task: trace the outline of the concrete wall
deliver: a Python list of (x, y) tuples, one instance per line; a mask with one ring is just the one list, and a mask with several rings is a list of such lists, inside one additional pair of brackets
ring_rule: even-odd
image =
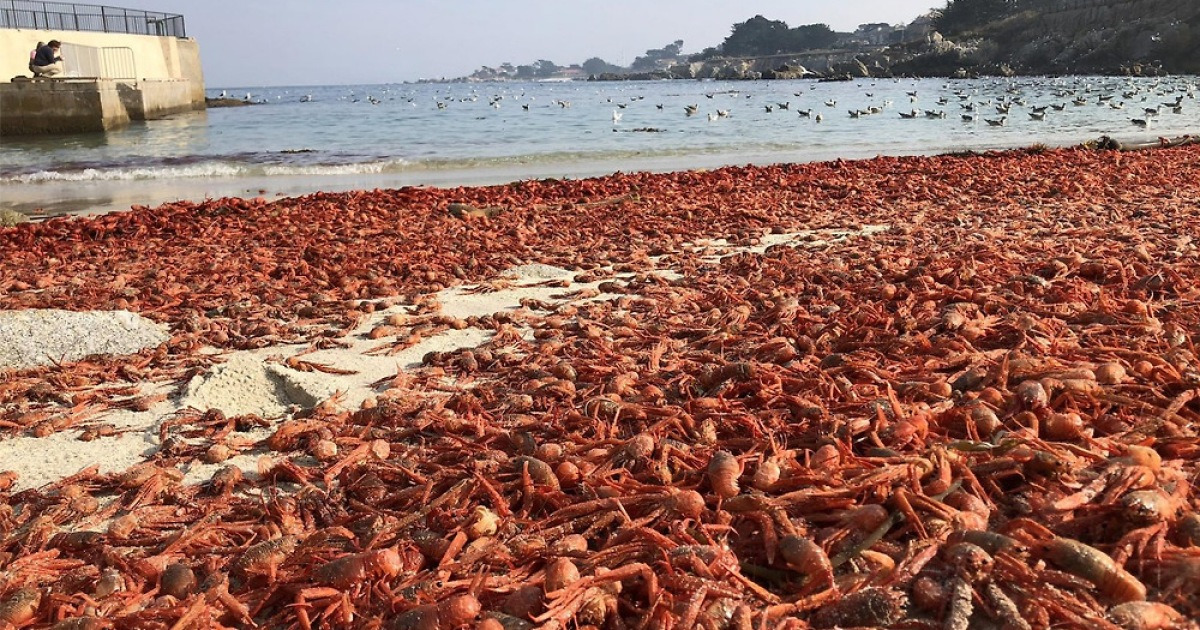
[[(0, 135), (13, 135), (101, 131), (128, 124), (130, 120), (149, 120), (177, 113), (205, 108), (204, 81), (198, 44), (193, 40), (185, 38), (106, 33), (20, 29), (0, 29)], [(40, 42), (47, 42), (54, 39), (71, 45), (94, 48), (127, 48), (132, 51), (136, 80), (74, 80), (71, 59), (64, 49), (65, 74), (50, 80), (13, 81), (13, 77), (28, 77), (29, 52)]]
[[(130, 121), (129, 112), (122, 99), (121, 86), (112, 80), (90, 81), (64, 81), (18, 82), (0, 86), (0, 135), (20, 135), (97, 132), (127, 125)], [(127, 84), (123, 89), (132, 90)]]
[[(203, 77), (198, 46), (194, 39), (184, 38), (76, 31), (62, 31), (19, 29), (0, 29), (0, 83), (7, 83), (15, 76), (21, 75), (28, 76), (29, 52), (34, 49), (38, 41), (45, 42), (55, 39), (67, 43), (100, 48), (111, 47), (128, 47), (133, 51), (138, 79), (188, 79), (197, 86), (201, 102), (203, 98)], [(70, 68), (69, 58), (66, 65)]]

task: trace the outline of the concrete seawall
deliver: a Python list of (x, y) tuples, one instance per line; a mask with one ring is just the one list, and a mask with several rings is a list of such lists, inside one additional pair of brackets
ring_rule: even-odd
[[(127, 125), (131, 120), (147, 120), (204, 108), (204, 82), (198, 43), (188, 38), (108, 33), (20, 29), (0, 29), (0, 135), (16, 135), (102, 131)], [(63, 42), (66, 71), (58, 78), (27, 81), (29, 54), (39, 43), (53, 39)], [(117, 77), (70, 58), (67, 49), (78, 51), (119, 51), (123, 62)]]

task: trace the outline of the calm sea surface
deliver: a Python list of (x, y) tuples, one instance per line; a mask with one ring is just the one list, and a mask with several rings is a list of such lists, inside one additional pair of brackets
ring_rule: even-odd
[[(1091, 77), (961, 80), (858, 80), (849, 82), (777, 81), (745, 82), (687, 81), (591, 83), (584, 82), (432, 85), (385, 85), (226, 89), (228, 97), (264, 102), (260, 106), (218, 109), (144, 123), (110, 133), (34, 139), (5, 139), (0, 146), (0, 204), (28, 212), (94, 211), (229, 194), (285, 194), (364, 187), (492, 183), (540, 177), (582, 177), (619, 171), (687, 169), (733, 164), (786, 162), (1019, 147), (1039, 143), (1059, 147), (1107, 135), (1127, 142), (1200, 132), (1200, 104), (1195, 100), (1196, 76), (1146, 79)], [(1046, 108), (1043, 120), (1034, 120), (1035, 108)]]

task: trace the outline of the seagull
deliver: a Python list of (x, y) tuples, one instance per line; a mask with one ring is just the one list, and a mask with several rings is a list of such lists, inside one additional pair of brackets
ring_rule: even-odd
[(715, 122), (719, 117), (717, 114), (709, 112), (707, 115), (709, 122)]
[(530, 110), (530, 105), (528, 104), (522, 104), (521, 106), (523, 110), (528, 111)]
[(617, 110), (614, 109), (612, 113), (612, 120), (614, 123), (620, 121), (622, 117), (622, 113)]
[(976, 120), (975, 119), (974, 115), (968, 114), (964, 114), (960, 116), (964, 122), (973, 122)]
[(838, 104), (836, 100), (827, 100), (824, 104), (829, 107), (834, 107)]
[(997, 127), (1001, 126), (1005, 126), (1006, 122), (1006, 117), (1002, 117), (996, 120), (989, 119), (985, 119), (988, 125)]
[(220, 94), (220, 98), (226, 98), (227, 96), (227, 92), (226, 90), (222, 90), (222, 91)]
[(777, 103), (778, 108), (781, 110), (788, 110), (790, 106), (790, 100), (789, 102), (781, 103)]
[(660, 103), (661, 104), (657, 104), (656, 107), (658, 110), (662, 110), (664, 109), (664, 105)]
[(858, 110), (849, 110), (848, 109), (850, 118), (860, 118), (862, 112)]
[(694, 104), (685, 106), (685, 111), (688, 116), (692, 116), (698, 112), (698, 105)]
[(823, 121), (823, 117), (820, 113), (816, 114), (814, 118), (815, 122), (819, 123)]
[(1029, 115), (1031, 119), (1040, 121), (1045, 119), (1046, 113), (1043, 111), (1039, 112), (1030, 112)]
[(800, 110), (797, 112), (799, 116), (804, 117), (811, 117), (813, 111), (810, 107), (810, 109), (804, 110)]
[(915, 119), (919, 113), (919, 112), (915, 109), (907, 113), (903, 112), (899, 112), (900, 117), (904, 119)]
[(1135, 126), (1142, 127), (1148, 127), (1148, 121), (1144, 119), (1131, 119), (1131, 121)]
[(765, 105), (764, 108), (766, 113), (770, 113), (773, 111), (773, 107), (770, 105)]
[(716, 113), (718, 117), (729, 117), (730, 115), (730, 111), (728, 110), (718, 109)]

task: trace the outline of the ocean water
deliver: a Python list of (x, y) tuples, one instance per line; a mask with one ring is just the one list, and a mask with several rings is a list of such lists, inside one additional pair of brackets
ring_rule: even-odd
[[(0, 146), (0, 204), (30, 213), (98, 211), (231, 194), (298, 194), (311, 191), (401, 186), (478, 184), (548, 177), (581, 177), (621, 171), (705, 168), (728, 164), (767, 163), (1010, 148), (1038, 144), (1061, 147), (1106, 135), (1129, 142), (1200, 132), (1200, 102), (1196, 102), (1197, 76), (1160, 78), (1076, 77), (960, 80), (862, 79), (848, 82), (774, 81), (533, 82), (529, 83), (389, 85), (209, 89), (208, 96), (247, 97), (261, 106), (214, 109), (143, 123), (108, 133), (46, 138), (6, 138)], [(1030, 116), (1036, 107), (1047, 107), (1043, 121)]]

